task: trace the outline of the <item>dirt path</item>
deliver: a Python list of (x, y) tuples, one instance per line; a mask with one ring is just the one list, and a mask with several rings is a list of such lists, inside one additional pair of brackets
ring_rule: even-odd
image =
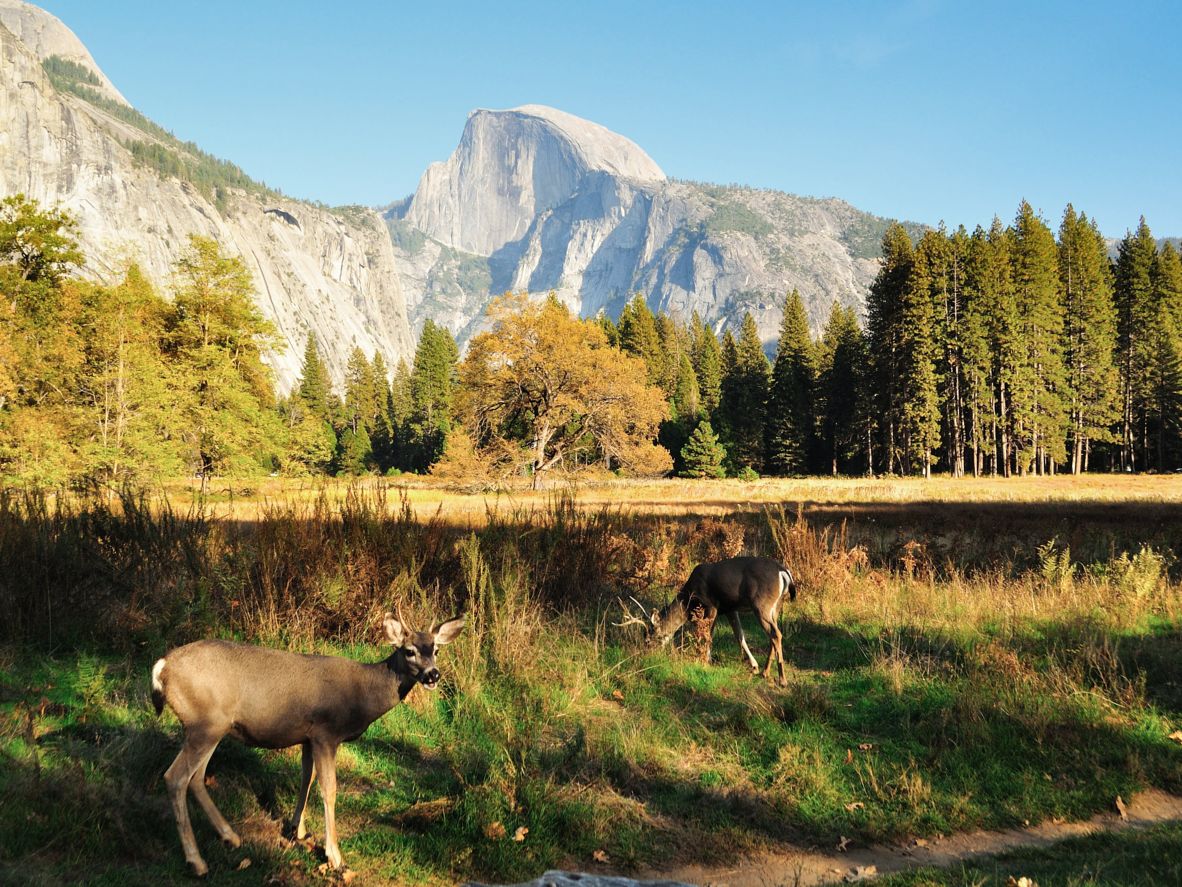
[(688, 866), (660, 872), (647, 872), (637, 876), (638, 880), (669, 880), (711, 887), (778, 887), (782, 885), (817, 885), (856, 879), (857, 871), (873, 866), (877, 874), (887, 874), (925, 866), (943, 867), (976, 857), (994, 855), (1018, 848), (1046, 846), (1069, 837), (1130, 829), (1141, 829), (1171, 821), (1182, 820), (1182, 798), (1154, 789), (1137, 794), (1126, 807), (1127, 821), (1122, 821), (1114, 806), (1112, 813), (1103, 813), (1081, 822), (1047, 822), (1036, 826), (1000, 831), (974, 831), (902, 846), (851, 847), (845, 852), (803, 846), (797, 851), (780, 851), (745, 861), (733, 867)]

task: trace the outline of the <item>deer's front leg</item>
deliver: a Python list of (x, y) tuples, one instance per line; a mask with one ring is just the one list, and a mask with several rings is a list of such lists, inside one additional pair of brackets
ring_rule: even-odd
[(324, 803), (325, 835), (325, 851), (329, 864), (334, 868), (340, 869), (344, 863), (337, 843), (335, 824), (336, 766), (336, 745), (313, 743), (314, 763)]

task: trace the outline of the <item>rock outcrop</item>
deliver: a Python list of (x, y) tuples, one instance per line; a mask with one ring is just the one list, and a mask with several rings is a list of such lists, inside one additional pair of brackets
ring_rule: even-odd
[[(173, 264), (193, 233), (214, 238), (229, 252), (242, 255), (255, 277), (259, 309), (276, 325), (286, 346), (268, 356), (283, 391), (297, 380), (307, 333), (317, 336), (332, 374), (339, 383), (354, 343), (370, 354), (381, 352), (390, 366), (413, 353), (413, 342), (389, 233), (376, 213), (364, 208), (331, 210), (276, 195), (261, 188), (204, 188), (135, 159), (131, 147), (148, 144), (175, 155), (181, 165), (197, 163), (186, 147), (161, 135), (145, 119), (55, 88), (41, 62), (55, 54), (83, 64), (104, 84), (110, 84), (75, 36), (54, 17), (30, 4), (0, 0), (0, 196), (24, 193), (46, 205), (59, 205), (78, 220), (81, 245), (89, 262), (83, 273), (109, 281), (132, 258), (160, 285), (167, 285)], [(126, 105), (112, 85), (102, 89), (105, 97)]]
[(744, 311), (752, 311), (766, 343), (776, 339), (785, 294), (794, 287), (802, 292), (814, 331), (821, 329), (834, 299), (860, 309), (877, 268), (880, 239), (889, 221), (857, 210), (841, 200), (798, 197), (780, 192), (670, 180), (638, 146), (600, 126), (543, 106), (530, 105), (506, 111), (477, 110), (470, 115), (459, 145), (448, 161), (430, 166), (412, 197), (391, 206), (386, 212), (413, 321), (419, 325), (428, 317), (449, 327), (462, 341), (476, 330), (489, 296), (510, 289), (539, 293), (552, 291), (585, 317), (602, 310), (614, 315), (634, 292), (645, 292), (651, 306), (687, 317), (694, 310), (718, 328), (738, 323)]

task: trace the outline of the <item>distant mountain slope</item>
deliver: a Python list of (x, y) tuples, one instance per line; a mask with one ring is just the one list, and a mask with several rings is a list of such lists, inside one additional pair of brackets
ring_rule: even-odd
[(414, 351), (392, 243), (377, 213), (360, 207), (335, 211), (282, 197), (246, 176), (239, 168), (179, 141), (128, 105), (73, 34), (60, 21), (37, 7), (11, 0), (0, 0), (0, 196), (23, 192), (47, 205), (61, 205), (77, 217), (89, 275), (109, 280), (129, 257), (136, 259), (156, 282), (165, 284), (190, 232), (216, 238), (225, 250), (242, 255), (255, 276), (260, 310), (276, 324), (288, 347), (270, 357), (282, 390), (297, 379), (307, 333), (316, 333), (334, 378), (341, 381), (350, 350), (356, 344), (369, 354), (379, 350), (391, 366)]
[(554, 291), (581, 314), (616, 313), (635, 291), (646, 293), (652, 306), (686, 316), (695, 310), (717, 327), (734, 324), (750, 309), (766, 342), (776, 338), (784, 294), (795, 287), (802, 291), (813, 328), (820, 329), (834, 300), (861, 308), (877, 267), (881, 236), (889, 222), (834, 199), (803, 198), (775, 191), (670, 180), (639, 146), (601, 126), (543, 106), (531, 105), (504, 111), (479, 110), (470, 114), (458, 147), (447, 161), (429, 166), (413, 195), (385, 211), (414, 325), (429, 317), (448, 326), (463, 340), (476, 330), (489, 296), (507, 290)]

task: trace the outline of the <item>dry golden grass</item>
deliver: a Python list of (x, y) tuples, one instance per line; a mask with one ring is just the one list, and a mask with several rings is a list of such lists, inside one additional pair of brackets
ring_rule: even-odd
[[(608, 506), (644, 516), (725, 515), (740, 511), (760, 511), (768, 505), (804, 506), (807, 510), (835, 508), (853, 513), (882, 506), (962, 504), (1123, 505), (1182, 504), (1182, 475), (1134, 476), (1096, 474), (1077, 477), (1070, 476), (1011, 478), (820, 478), (739, 480), (631, 479), (596, 476), (579, 476), (552, 480), (548, 490), (534, 491), (525, 488), (483, 493), (459, 492), (432, 478), (417, 477), (342, 479), (280, 478), (213, 482), (204, 500), (210, 516), (253, 520), (261, 506), (311, 504), (322, 498), (332, 505), (343, 503), (350, 489), (385, 490), (390, 507), (401, 507), (402, 496), (420, 519), (435, 517), (449, 523), (483, 525), (492, 508), (503, 514), (547, 508), (557, 493), (575, 492), (579, 508), (596, 510)], [(181, 480), (168, 483), (162, 489), (174, 506), (184, 507), (199, 500), (199, 483)]]

